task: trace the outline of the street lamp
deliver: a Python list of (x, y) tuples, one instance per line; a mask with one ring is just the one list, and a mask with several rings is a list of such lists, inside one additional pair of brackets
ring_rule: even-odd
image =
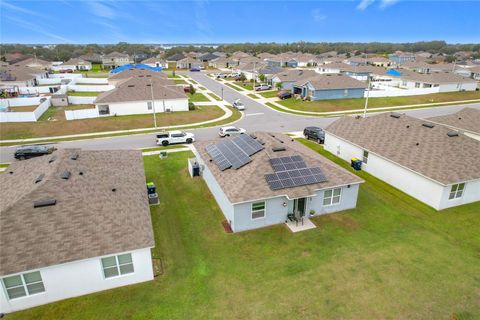
[(369, 94), (370, 88), (370, 75), (368, 75), (367, 78), (368, 82), (367, 83), (367, 92), (365, 104), (363, 116), (364, 119), (366, 116), (368, 105)]
[(224, 99), (223, 92), (224, 90), (222, 85), (221, 90), (221, 96), (222, 102)]

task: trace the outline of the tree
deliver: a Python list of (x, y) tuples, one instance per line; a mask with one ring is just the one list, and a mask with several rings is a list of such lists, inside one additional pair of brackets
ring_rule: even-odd
[(246, 78), (245, 74), (243, 72), (241, 73), (240, 74), (240, 75), (238, 79), (239, 81), (244, 82), (245, 82)]
[(453, 55), (450, 55), (446, 56), (445, 60), (447, 63), (451, 63), (455, 61), (456, 59)]
[(192, 93), (192, 95), (196, 93), (196, 91), (195, 87), (191, 84), (189, 86), (189, 91), (191, 95)]
[(276, 88), (280, 90), (281, 88), (282, 90), (283, 84), (282, 82), (277, 82), (275, 86), (276, 86)]
[(264, 74), (260, 74), (259, 77), (260, 82), (265, 82), (265, 81), (266, 78)]

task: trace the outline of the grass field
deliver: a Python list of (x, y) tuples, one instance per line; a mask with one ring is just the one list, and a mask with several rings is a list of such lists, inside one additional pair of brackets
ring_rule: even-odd
[[(63, 110), (51, 107), (42, 116), (38, 122), (26, 123), (3, 123), (0, 127), (0, 140), (21, 139), (28, 138), (66, 135), (131, 129), (153, 127), (153, 118), (151, 114), (112, 117), (105, 117), (89, 119), (75, 120), (65, 120), (64, 114)], [(183, 125), (210, 120), (220, 117), (224, 114), (223, 110), (215, 106), (203, 106), (194, 111), (163, 113), (157, 113), (157, 126)], [(46, 121), (49, 117), (52, 117), (58, 121)]]
[(259, 99), (259, 98), (256, 94), (250, 93), (246, 95), (249, 97), (255, 99)]
[(188, 93), (189, 101), (194, 102), (206, 102), (210, 101), (205, 95), (201, 93), (197, 93), (193, 94)]
[(235, 90), (240, 91), (245, 91), (245, 89), (237, 87), (238, 86), (233, 85), (230, 83), (225, 83), (225, 85)]
[[(163, 260), (164, 274), (153, 281), (70, 299), (9, 315), (7, 319), (63, 319), (68, 320), (115, 319), (478, 319), (480, 315), (480, 278), (478, 268), (480, 264), (479, 203), (472, 204), (437, 212), (384, 183), (363, 172), (358, 173), (366, 182), (361, 185), (357, 208), (340, 213), (321, 216), (312, 220), (319, 228), (294, 234), (282, 225), (236, 234), (226, 234), (220, 224), (224, 218), (211, 194), (202, 179), (191, 179), (187, 172), (186, 160), (193, 155), (189, 152), (172, 153), (163, 161), (156, 156), (144, 157), (147, 180), (156, 183), (161, 201), (159, 206), (151, 207), (156, 246), (152, 251), (153, 256)], [(321, 146), (309, 142), (301, 141), (323, 153)], [(328, 154), (330, 158), (348, 169), (348, 164)]]
[(244, 82), (236, 81), (233, 83), (247, 90), (253, 90), (253, 84), (249, 82)]
[(258, 93), (262, 96), (266, 98), (270, 98), (277, 97), (277, 95), (278, 91), (268, 91), (264, 92)]
[[(369, 108), (376, 108), (394, 106), (398, 106), (416, 104), (432, 103), (467, 100), (480, 99), (480, 91), (470, 91), (468, 92), (454, 92), (412, 96), (400, 97), (370, 98), (368, 105)], [(295, 110), (319, 112), (326, 112), (359, 109), (364, 108), (365, 103), (365, 99), (341, 99), (333, 100), (311, 101), (306, 101), (290, 99), (279, 101), (279, 103), (291, 109)]]
[(174, 79), (175, 84), (188, 84), (187, 81), (186, 81), (182, 79)]
[(68, 92), (67, 90), (67, 95), (72, 96), (97, 96), (103, 92), (93, 92), (79, 91), (75, 91), (69, 90)]
[(40, 105), (32, 105), (28, 106), (24, 106), (14, 107), (10, 107), (10, 111), (8, 112), (32, 112)]

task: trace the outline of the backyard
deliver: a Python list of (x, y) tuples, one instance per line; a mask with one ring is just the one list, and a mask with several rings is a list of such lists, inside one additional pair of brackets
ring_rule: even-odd
[[(153, 127), (153, 116), (150, 114), (140, 115), (103, 117), (99, 118), (76, 120), (65, 120), (64, 111), (60, 108), (50, 107), (37, 122), (23, 123), (3, 123), (0, 127), (0, 140), (21, 139), (37, 137), (43, 137), (68, 135), (107, 131), (123, 130), (149, 127)], [(218, 106), (202, 106), (193, 111), (162, 113), (157, 113), (157, 122), (159, 126), (181, 125), (211, 120), (220, 117), (225, 113)], [(50, 118), (56, 119), (54, 121), (46, 121)], [(80, 108), (86, 108), (82, 104)]]
[(77, 91), (69, 90), (68, 92), (67, 90), (67, 95), (72, 96), (97, 96), (103, 92), (95, 92), (81, 91)]
[[(319, 228), (294, 234), (283, 225), (235, 234), (225, 234), (221, 222), (224, 218), (203, 180), (190, 178), (186, 166), (186, 159), (193, 156), (190, 152), (171, 153), (166, 160), (153, 155), (144, 158), (147, 181), (154, 181), (159, 191), (160, 205), (151, 207), (156, 246), (152, 251), (153, 257), (163, 259), (164, 273), (153, 281), (71, 299), (8, 315), (8, 319), (287, 319), (477, 319), (480, 315), (480, 279), (478, 268), (480, 264), (479, 203), (464, 206), (437, 212), (395, 189), (363, 172), (358, 173), (366, 182), (361, 186), (357, 209), (312, 219)], [(301, 140), (324, 154), (321, 146)], [(348, 169), (347, 163), (327, 155)]]
[[(467, 100), (480, 99), (480, 91), (470, 91), (468, 92), (454, 92), (412, 96), (398, 97), (370, 98), (368, 104), (368, 108), (376, 108), (394, 106), (398, 106), (416, 104), (432, 103)], [(294, 110), (318, 112), (327, 112), (348, 110), (361, 109), (365, 107), (365, 99), (341, 99), (333, 100), (311, 101), (306, 101), (291, 99), (277, 101), (284, 106)]]

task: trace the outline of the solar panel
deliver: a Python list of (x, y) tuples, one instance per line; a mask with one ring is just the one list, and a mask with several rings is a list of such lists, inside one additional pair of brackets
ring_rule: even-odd
[(327, 179), (320, 167), (314, 167), (308, 168), (306, 164), (301, 156), (295, 155), (297, 156), (273, 158), (269, 160), (274, 171), (275, 172), (264, 175), (266, 180), (272, 190), (276, 190), (293, 187), (323, 182), (327, 181)]

